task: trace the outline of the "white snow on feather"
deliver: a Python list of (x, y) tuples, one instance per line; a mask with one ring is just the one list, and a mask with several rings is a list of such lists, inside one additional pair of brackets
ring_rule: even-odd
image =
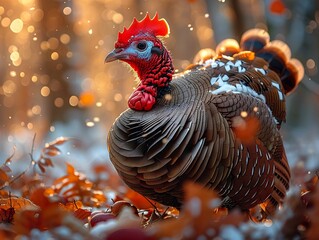
[(229, 61), (225, 64), (232, 67), (236, 66), (235, 65), (233, 61)]
[(220, 87), (219, 88), (212, 91), (209, 91), (214, 94), (218, 94), (226, 92), (226, 93), (229, 92), (235, 93), (236, 91), (236, 87), (227, 83), (228, 84), (224, 84)]
[(256, 72), (260, 72), (261, 74), (266, 75), (266, 71), (262, 68), (254, 68)]
[(211, 82), (210, 80), (211, 85), (216, 85), (216, 84), (220, 86), (225, 84), (224, 82), (228, 81), (229, 79), (230, 78), (226, 75), (222, 75), (220, 74), (216, 77), (211, 78)]
[(225, 65), (225, 63), (220, 61), (218, 61), (218, 66), (221, 67)]
[(272, 81), (271, 83), (273, 86), (279, 90), (280, 90), (280, 86), (279, 83)]
[(227, 72), (231, 70), (232, 67), (230, 66), (232, 65), (226, 64), (225, 69)]
[(280, 100), (284, 100), (284, 96), (280, 88), (280, 87), (279, 83), (272, 81), (271, 83), (278, 91), (277, 90), (278, 94)]
[(236, 67), (240, 67), (242, 65), (242, 61), (241, 60), (237, 60), (234, 65)]
[(214, 59), (212, 63), (211, 62), (211, 67), (214, 68), (218, 67), (218, 64)]
[(278, 91), (279, 99), (282, 100), (284, 99), (284, 97), (281, 91), (279, 89)]
[(235, 85), (228, 84), (228, 82), (223, 81), (223, 77), (220, 75), (217, 77), (215, 77), (211, 79), (211, 84), (214, 85), (214, 84), (220, 86), (220, 87), (214, 90), (209, 91), (214, 94), (218, 94), (226, 92), (230, 92), (238, 94), (242, 93), (245, 94), (255, 97), (259, 99), (265, 103), (266, 101), (265, 97), (261, 94), (259, 94), (250, 87), (240, 83), (238, 83), (234, 86)]
[(223, 75), (221, 78), (223, 82), (227, 82), (229, 79), (230, 78), (226, 75)]
[(247, 69), (241, 66), (236, 67), (238, 68), (238, 72), (241, 73), (245, 72), (246, 70)]

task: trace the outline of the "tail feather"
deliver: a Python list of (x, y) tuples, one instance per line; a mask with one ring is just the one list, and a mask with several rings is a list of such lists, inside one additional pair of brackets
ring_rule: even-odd
[(302, 79), (304, 75), (304, 69), (301, 62), (298, 60), (294, 58), (293, 58), (288, 61), (287, 66), (284, 73), (282, 74), (281, 79), (283, 86), (286, 92), (286, 94), (293, 92)]
[[(233, 39), (226, 39), (219, 43), (216, 48), (216, 52), (211, 49), (202, 49), (195, 57), (192, 65), (187, 69), (196, 68), (196, 64), (204, 62), (208, 59), (217, 58), (223, 55), (230, 56), (236, 58), (244, 59), (249, 61), (256, 56), (268, 62), (268, 67), (275, 72), (279, 76), (283, 86), (285, 95), (294, 91), (304, 76), (304, 69), (300, 61), (291, 57), (291, 51), (288, 45), (282, 41), (276, 40), (271, 41), (268, 32), (262, 29), (255, 28), (247, 31), (243, 34), (240, 43)], [(253, 52), (255, 54), (248, 54)]]
[(232, 56), (240, 52), (240, 47), (238, 43), (235, 39), (225, 39), (218, 44), (216, 48), (216, 52), (219, 56), (220, 55)]
[(251, 29), (245, 32), (242, 36), (240, 44), (242, 50), (246, 51), (250, 51), (257, 52), (265, 47), (270, 41), (270, 37), (267, 31), (261, 29), (255, 28), (256, 29)]
[(270, 69), (276, 72), (279, 76), (283, 85), (286, 94), (291, 93), (297, 86), (302, 79), (304, 74), (304, 70), (302, 64), (296, 59), (291, 59), (291, 51), (288, 45), (282, 41), (278, 40), (270, 41), (269, 38), (269, 34), (265, 30), (257, 29), (251, 29), (244, 33), (241, 39), (240, 45), (242, 50), (247, 50), (255, 52), (256, 56), (261, 58), (268, 62)]

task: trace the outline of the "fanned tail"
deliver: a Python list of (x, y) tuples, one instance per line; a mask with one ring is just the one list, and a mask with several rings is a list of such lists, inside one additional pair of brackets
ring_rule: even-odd
[[(288, 94), (294, 91), (302, 79), (304, 75), (304, 69), (300, 61), (294, 58), (291, 58), (291, 51), (288, 45), (282, 41), (278, 40), (270, 41), (270, 35), (264, 30), (256, 28), (247, 31), (243, 34), (241, 39), (240, 44), (234, 39), (226, 39), (219, 43), (216, 48), (216, 52), (217, 56), (220, 55), (233, 56), (245, 52), (254, 52), (256, 57), (262, 58), (269, 64), (269, 68), (278, 74), (281, 80), (285, 93)], [(201, 55), (201, 59), (205, 60), (208, 56), (204, 59)]]
[(240, 44), (241, 50), (251, 51), (255, 52), (255, 55), (263, 59), (269, 63), (269, 68), (278, 74), (280, 78), (286, 95), (294, 91), (302, 79), (304, 75), (304, 69), (300, 61), (294, 58), (291, 58), (291, 51), (288, 45), (282, 41), (278, 40), (271, 41), (268, 33), (264, 30), (255, 28), (247, 31), (242, 35)]

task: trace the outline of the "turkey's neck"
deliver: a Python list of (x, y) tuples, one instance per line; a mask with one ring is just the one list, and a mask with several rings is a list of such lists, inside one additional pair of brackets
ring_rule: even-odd
[(131, 109), (142, 111), (148, 111), (152, 109), (160, 92), (162, 92), (168, 87), (174, 73), (174, 69), (170, 55), (168, 51), (164, 50), (164, 52), (159, 56), (155, 58), (151, 59), (149, 65), (146, 67), (139, 67), (135, 69), (140, 79), (140, 83), (136, 90), (132, 94), (129, 99), (128, 104)]

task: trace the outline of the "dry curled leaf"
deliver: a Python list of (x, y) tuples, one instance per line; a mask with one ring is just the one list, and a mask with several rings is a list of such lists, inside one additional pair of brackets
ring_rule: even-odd
[(75, 217), (85, 223), (89, 222), (88, 221), (88, 217), (91, 216), (91, 211), (90, 211), (86, 209), (78, 209), (76, 210), (75, 210), (73, 214), (74, 216)]
[(246, 217), (245, 215), (237, 211), (232, 212), (228, 214), (228, 213), (219, 208), (220, 201), (217, 195), (214, 191), (202, 187), (201, 185), (189, 182), (185, 184), (184, 188), (185, 190), (185, 202), (184, 207), (178, 217), (155, 223), (149, 228), (150, 233), (158, 238), (189, 239), (195, 239), (201, 236), (210, 239), (217, 236), (224, 225), (233, 225), (235, 228), (245, 221)]
[(8, 176), (7, 172), (5, 172), (1, 167), (0, 170), (0, 187), (4, 186), (9, 180), (9, 176)]
[(8, 196), (10, 197), (2, 198), (0, 200), (0, 222), (3, 223), (12, 223), (14, 218), (15, 213), (19, 213), (20, 212), (24, 209), (32, 209), (34, 210), (39, 208), (29, 200), (25, 198), (20, 197), (16, 197)]
[(154, 206), (159, 206), (160, 204), (148, 199), (142, 195), (130, 189), (128, 189), (125, 195), (126, 198), (129, 199), (132, 204), (139, 209), (145, 209), (154, 208)]
[(0, 201), (0, 207), (4, 209), (13, 208), (14, 208), (16, 212), (17, 212), (24, 209), (31, 209), (35, 210), (39, 209), (39, 207), (33, 203), (33, 202), (26, 198), (20, 197), (9, 196), (8, 198), (1, 198)]
[(70, 163), (66, 163), (67, 167), (66, 170), (67, 174), (55, 180), (52, 186), (46, 189), (46, 195), (57, 195), (64, 198), (68, 201), (71, 202), (75, 200), (79, 200), (83, 202), (86, 206), (98, 206), (106, 202), (106, 198), (103, 192), (99, 190), (93, 189), (93, 183), (87, 179), (85, 175), (76, 171), (74, 167)]
[(56, 156), (60, 154), (62, 152), (61, 151), (58, 147), (58, 146), (63, 144), (69, 140), (68, 138), (61, 137), (49, 143), (46, 143), (44, 148), (42, 149), (41, 154), (38, 160), (34, 161), (35, 166), (36, 166), (40, 169), (41, 173), (45, 173), (47, 167), (54, 167), (53, 162), (51, 158)]
[(12, 223), (13, 221), (15, 212), (14, 208), (10, 207), (6, 209), (0, 208), (0, 223)]

